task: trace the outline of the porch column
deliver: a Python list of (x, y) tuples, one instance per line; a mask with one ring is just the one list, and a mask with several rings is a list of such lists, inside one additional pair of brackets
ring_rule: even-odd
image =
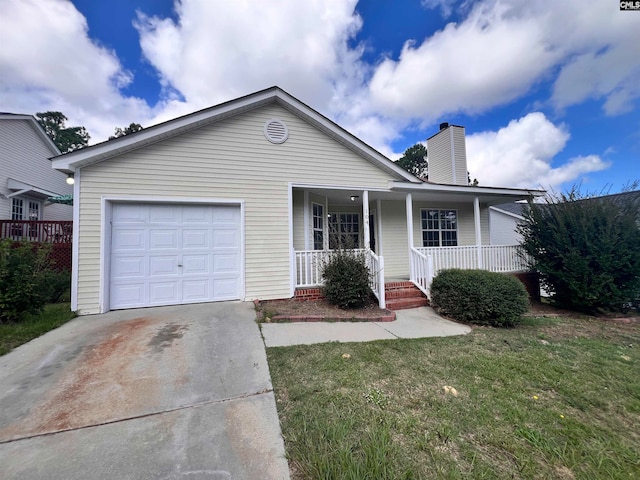
[(411, 260), (411, 250), (413, 247), (413, 221), (412, 198), (412, 194), (407, 192), (406, 197), (406, 209), (407, 227), (408, 245), (408, 249), (410, 272), (410, 279), (414, 279), (413, 263)]
[(474, 212), (475, 234), (475, 238), (477, 253), (477, 269), (483, 269), (482, 248), (481, 233), (480, 210), (479, 201), (479, 197), (475, 196), (474, 199)]
[(310, 223), (310, 213), (309, 192), (305, 190), (304, 193), (303, 211), (304, 233), (304, 250), (311, 250), (311, 242)]
[(364, 190), (363, 193), (363, 203), (362, 207), (363, 215), (363, 226), (364, 230), (363, 234), (364, 244), (364, 248), (369, 251), (370, 247), (370, 236), (369, 213), (369, 202), (368, 191)]

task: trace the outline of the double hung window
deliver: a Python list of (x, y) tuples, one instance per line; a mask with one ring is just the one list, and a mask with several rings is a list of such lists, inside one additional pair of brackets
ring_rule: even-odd
[(448, 209), (421, 209), (421, 225), (423, 244), (424, 247), (452, 246), (457, 246), (457, 211)]

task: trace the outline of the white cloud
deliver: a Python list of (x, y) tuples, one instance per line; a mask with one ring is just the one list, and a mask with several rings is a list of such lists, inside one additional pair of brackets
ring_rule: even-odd
[(85, 125), (96, 139), (103, 139), (113, 133), (114, 127), (128, 124), (133, 121), (142, 121), (149, 113), (145, 102), (135, 98), (126, 98), (120, 95), (119, 89), (131, 81), (131, 74), (123, 69), (115, 53), (92, 42), (88, 36), (86, 19), (77, 11), (71, 2), (60, 0), (3, 0), (0, 19), (0, 60), (0, 103), (5, 110), (21, 113), (33, 113), (46, 110), (62, 111), (70, 120), (69, 125)]
[(467, 136), (467, 146), (468, 166), (471, 178), (477, 178), (481, 185), (527, 188), (555, 188), (564, 183), (574, 181), (588, 173), (602, 170), (610, 166), (597, 155), (581, 156), (569, 159), (564, 165), (553, 167), (554, 157), (563, 150), (570, 136), (565, 125), (556, 126), (540, 112), (534, 112), (516, 120), (512, 120), (507, 126), (495, 131), (487, 131)]
[(356, 0), (338, 2), (283, 0), (268, 2), (237, 2), (202, 0), (183, 0), (175, 3), (178, 20), (140, 15), (137, 23), (144, 55), (159, 72), (165, 84), (179, 91), (190, 105), (197, 108), (208, 106), (272, 86), (276, 84), (312, 105), (330, 112), (334, 93), (346, 84), (360, 83), (359, 60), (360, 53), (349, 49), (347, 42), (360, 28), (362, 19), (354, 12)]
[[(507, 0), (486, 0), (474, 3), (470, 14), (461, 23), (451, 23), (419, 44), (408, 40), (398, 59), (386, 58), (378, 66), (369, 85), (372, 103), (376, 108), (405, 121), (416, 119), (426, 122), (438, 121), (443, 115), (459, 112), (474, 114), (514, 100), (529, 92), (539, 81), (556, 79), (556, 71), (560, 71), (552, 97), (552, 103), (561, 108), (591, 98), (604, 98), (606, 113), (615, 114), (630, 110), (629, 102), (640, 95), (640, 58), (637, 54), (637, 20), (631, 15), (619, 12), (615, 5), (603, 0), (586, 4), (580, 0), (551, 1)], [(451, 4), (446, 0), (425, 0), (429, 7), (439, 6), (445, 10)]]

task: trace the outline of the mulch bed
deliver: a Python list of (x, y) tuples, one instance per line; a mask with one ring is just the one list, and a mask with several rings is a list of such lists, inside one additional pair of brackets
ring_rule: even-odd
[(372, 302), (361, 308), (353, 309), (343, 309), (331, 304), (326, 300), (301, 300), (293, 298), (292, 299), (255, 301), (258, 320), (265, 323), (294, 322), (310, 322), (327, 321), (331, 322), (350, 321), (375, 322), (387, 322), (395, 320), (396, 316), (394, 312), (387, 309), (380, 309), (377, 303)]

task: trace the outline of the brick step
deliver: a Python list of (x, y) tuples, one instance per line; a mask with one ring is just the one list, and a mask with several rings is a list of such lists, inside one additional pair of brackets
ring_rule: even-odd
[(423, 293), (417, 288), (403, 288), (405, 289), (385, 290), (385, 296), (387, 299), (396, 298), (420, 298), (424, 297)]
[(385, 291), (388, 291), (405, 289), (418, 288), (410, 281), (394, 281), (396, 282), (391, 282), (385, 283)]
[(393, 311), (405, 309), (416, 308), (429, 305), (429, 300), (425, 297), (420, 298), (400, 298), (390, 299), (386, 301), (386, 308)]

